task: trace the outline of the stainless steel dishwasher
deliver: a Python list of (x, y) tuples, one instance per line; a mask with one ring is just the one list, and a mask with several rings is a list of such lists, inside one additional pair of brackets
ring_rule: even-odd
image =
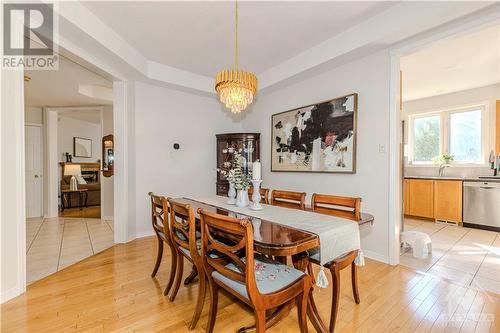
[(463, 214), (463, 218), (464, 226), (474, 227), (496, 231), (500, 231), (500, 182), (494, 182), (484, 181), (467, 181), (463, 183), (463, 197), (464, 201)]

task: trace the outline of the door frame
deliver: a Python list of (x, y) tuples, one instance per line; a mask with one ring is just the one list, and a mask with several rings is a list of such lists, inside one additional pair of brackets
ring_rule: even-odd
[[(27, 122), (29, 123), (24, 123), (24, 127), (29, 126), (39, 127), (40, 129), (40, 134), (41, 156), (41, 161), (42, 171), (41, 169), (42, 175), (42, 186), (40, 196), (40, 210), (41, 214), (40, 217), (44, 218), (45, 214), (44, 196), (45, 188), (45, 163), (44, 165), (45, 160), (45, 156), (44, 133), (44, 128), (43, 124), (35, 123), (31, 123)], [(25, 132), (25, 137), (26, 135), (26, 130)], [(26, 169), (25, 171), (24, 169), (25, 173), (26, 175)], [(43, 108), (42, 111), (43, 113)], [(25, 147), (24, 150), (25, 152)]]
[[(59, 167), (60, 157), (58, 153), (58, 137), (55, 138), (55, 142), (51, 142), (51, 135), (47, 135), (47, 139), (45, 145), (47, 156), (46, 172), (47, 174), (47, 210), (44, 215), (48, 217), (55, 217), (59, 215), (59, 206), (60, 184), (60, 169)], [(74, 107), (50, 107), (44, 108), (44, 113), (47, 130), (51, 134), (59, 135), (57, 128), (58, 128), (58, 119), (60, 112), (67, 112), (92, 110), (99, 111), (102, 119), (103, 106), (78, 106)], [(55, 188), (59, 189), (55, 194), (54, 191)], [(101, 128), (102, 130), (102, 123), (100, 123)], [(98, 147), (100, 147), (100, 143), (98, 143)]]

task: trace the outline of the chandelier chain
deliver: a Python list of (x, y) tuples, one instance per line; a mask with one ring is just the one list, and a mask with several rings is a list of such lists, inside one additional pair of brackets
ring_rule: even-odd
[(235, 3), (235, 69), (238, 69), (239, 66), (238, 61), (238, 1), (236, 0)]
[(224, 70), (220, 71), (216, 76), (215, 85), (215, 89), (221, 102), (234, 113), (239, 113), (247, 108), (247, 106), (251, 104), (257, 91), (257, 78), (254, 73), (242, 70), (239, 69), (238, 56), (238, 7), (238, 1), (235, 0), (235, 33), (234, 40), (235, 44), (234, 49), (234, 64), (232, 69)]

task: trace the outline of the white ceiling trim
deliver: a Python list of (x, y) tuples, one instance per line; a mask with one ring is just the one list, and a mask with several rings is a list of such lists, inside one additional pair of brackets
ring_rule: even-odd
[[(204, 92), (214, 93), (213, 84), (213, 79), (205, 76), (182, 70), (146, 59), (139, 51), (129, 44), (83, 5), (77, 2), (62, 2), (53, 8), (59, 14), (101, 45), (123, 60), (146, 78), (184, 87)], [(83, 54), (87, 53), (80, 50), (66, 39), (60, 36), (60, 40), (69, 49), (79, 50), (78, 54)]]
[(260, 89), (270, 87), (291, 77), (339, 57), (367, 46), (378, 45), (380, 49), (407, 38), (491, 5), (491, 3), (480, 2), (476, 3), (470, 2), (465, 5), (445, 2), (433, 3), (423, 7), (420, 2), (404, 2), (389, 8), (383, 12), (312, 48), (266, 71), (259, 75)]
[[(417, 2), (402, 2), (382, 12), (336, 36), (299, 54), (264, 72), (259, 75), (259, 90), (265, 89), (312, 69), (320, 65), (346, 55), (353, 51), (365, 48), (373, 51), (373, 45), (381, 49), (422, 32), (459, 18), (492, 5), (492, 2), (469, 2), (465, 3), (433, 2), (424, 6)], [(60, 2), (55, 8), (58, 14), (66, 19), (104, 48), (123, 61), (145, 78), (200, 92), (214, 94), (214, 78), (186, 71), (146, 59), (137, 49), (130, 45), (82, 4), (73, 2)], [(69, 43), (67, 39), (62, 40), (77, 50), (77, 45)]]
[(214, 85), (215, 79), (207, 76), (197, 74), (176, 68), (152, 61), (148, 61), (148, 66), (147, 77), (151, 79), (161, 81), (180, 86), (214, 94)]
[(57, 6), (53, 6), (55, 11), (97, 41), (104, 47), (110, 50), (136, 69), (142, 73), (146, 73), (148, 60), (138, 51), (124, 40), (121, 36), (116, 33), (84, 6), (78, 2), (69, 1), (67, 2), (59, 2)]
[(110, 101), (111, 103), (113, 100), (113, 89), (108, 87), (101, 86), (95, 85), (79, 85), (78, 88), (78, 93), (85, 96), (92, 98)]

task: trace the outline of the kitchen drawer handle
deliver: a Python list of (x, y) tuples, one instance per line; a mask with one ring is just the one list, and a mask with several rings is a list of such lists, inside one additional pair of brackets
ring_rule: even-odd
[(484, 189), (494, 189), (494, 187), (488, 186), (482, 186), (479, 188)]

